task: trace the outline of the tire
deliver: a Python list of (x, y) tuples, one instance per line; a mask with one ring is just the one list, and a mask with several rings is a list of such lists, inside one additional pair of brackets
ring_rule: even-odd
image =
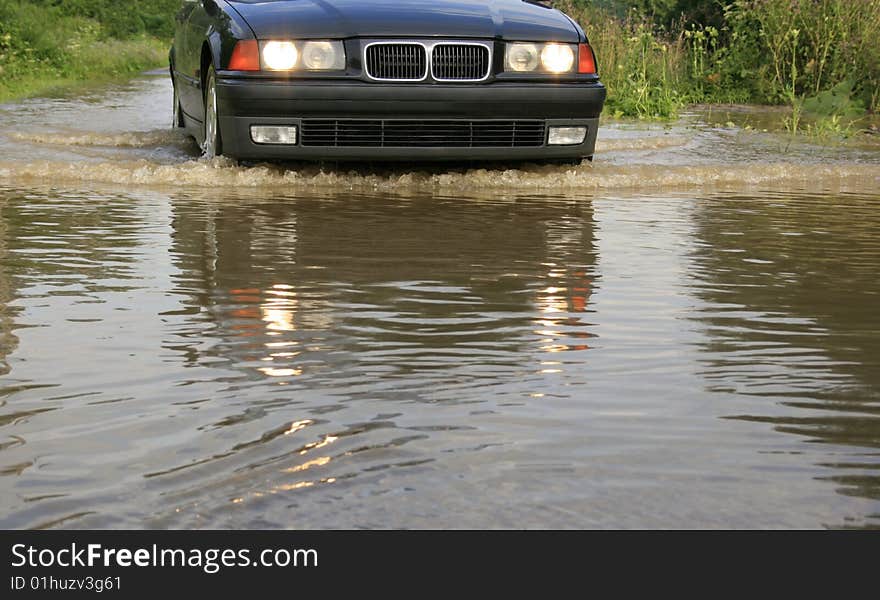
[(205, 157), (210, 159), (223, 155), (223, 146), (221, 134), (219, 126), (219, 112), (217, 103), (216, 86), (216, 71), (212, 64), (208, 70), (204, 92), (204, 116), (203, 137), (204, 141), (202, 148)]

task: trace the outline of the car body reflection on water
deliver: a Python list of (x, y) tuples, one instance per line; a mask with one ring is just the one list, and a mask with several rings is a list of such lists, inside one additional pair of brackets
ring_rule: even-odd
[[(175, 209), (173, 253), (181, 273), (180, 290), (193, 290), (183, 302), (192, 313), (202, 311), (219, 343), (203, 351), (195, 345), (174, 344), (191, 361), (222, 359), (292, 383), (306, 371), (332, 370), (357, 363), (362, 374), (401, 372), (486, 365), (516, 367), (530, 349), (587, 350), (591, 335), (579, 315), (587, 311), (594, 275), (591, 210), (588, 204), (550, 210), (535, 219), (536, 204), (528, 201), (506, 203), (476, 202), (464, 212), (453, 211), (442, 199), (377, 205), (374, 198), (353, 196), (331, 201), (276, 201), (247, 204), (180, 205)], [(346, 203), (345, 211), (334, 211), (336, 203)]]

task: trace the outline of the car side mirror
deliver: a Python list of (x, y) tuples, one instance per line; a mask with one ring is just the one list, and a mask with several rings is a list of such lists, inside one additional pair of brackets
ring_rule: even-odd
[(202, 4), (205, 10), (209, 15), (214, 16), (219, 13), (219, 8), (215, 1), (216, 0), (202, 0)]

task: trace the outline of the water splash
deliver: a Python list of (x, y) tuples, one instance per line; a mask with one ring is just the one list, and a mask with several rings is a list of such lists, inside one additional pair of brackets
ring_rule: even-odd
[(100, 147), (131, 148), (145, 148), (162, 147), (172, 145), (176, 146), (191, 145), (192, 141), (182, 130), (172, 129), (159, 129), (150, 131), (136, 132), (103, 133), (91, 132), (24, 133), (19, 132), (11, 133), (10, 138), (17, 141), (36, 144), (67, 146)]
[(87, 163), (75, 163), (59, 161), (38, 161), (26, 162), (0, 161), (0, 181), (29, 183), (46, 181), (74, 183), (93, 183), (144, 186), (180, 186), (226, 188), (325, 188), (377, 190), (386, 189), (444, 189), (456, 191), (482, 189), (535, 190), (600, 190), (713, 187), (800, 186), (835, 188), (875, 189), (880, 185), (880, 169), (877, 165), (853, 163), (835, 165), (807, 164), (788, 162), (741, 164), (663, 166), (646, 164), (632, 165), (589, 163), (567, 167), (552, 165), (521, 165), (510, 168), (443, 168), (407, 169), (360, 167), (347, 169), (313, 165), (289, 165), (265, 164), (246, 166), (224, 158), (192, 160), (176, 164), (160, 164), (147, 160)]

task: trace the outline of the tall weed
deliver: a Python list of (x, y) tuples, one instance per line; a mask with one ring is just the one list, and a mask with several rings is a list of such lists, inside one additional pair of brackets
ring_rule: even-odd
[(690, 98), (687, 92), (687, 54), (682, 40), (662, 35), (651, 20), (636, 11), (630, 11), (622, 18), (615, 16), (609, 11), (573, 0), (563, 0), (553, 4), (573, 17), (584, 27), (596, 52), (600, 74), (609, 91), (608, 106), (611, 113), (617, 116), (645, 118), (672, 118)]
[(826, 100), (818, 104), (807, 101), (845, 84), (848, 93), (834, 95), (847, 103), (832, 109), (828, 116), (842, 116), (857, 107), (878, 112), (880, 99), (880, 0), (652, 0), (606, 1), (600, 5), (584, 0), (564, 0), (555, 4), (583, 24), (598, 54), (603, 78), (609, 89), (609, 105), (620, 115), (643, 117), (670, 117), (685, 103), (762, 103), (790, 105), (794, 112), (789, 125), (797, 130), (803, 108), (834, 106)]

